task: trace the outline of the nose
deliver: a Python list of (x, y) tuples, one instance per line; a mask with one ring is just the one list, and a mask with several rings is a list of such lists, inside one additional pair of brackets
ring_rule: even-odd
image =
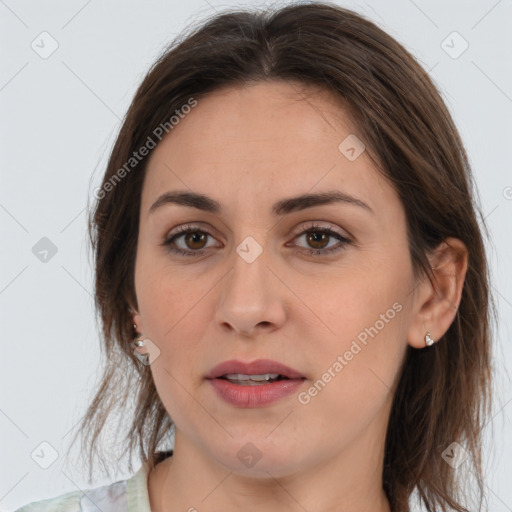
[(237, 253), (234, 254), (232, 267), (220, 284), (221, 290), (215, 315), (216, 321), (224, 331), (231, 331), (245, 337), (257, 337), (260, 332), (266, 334), (280, 327), (284, 323), (286, 314), (286, 287), (279, 278), (270, 261), (267, 252), (264, 250), (254, 261), (250, 262)]

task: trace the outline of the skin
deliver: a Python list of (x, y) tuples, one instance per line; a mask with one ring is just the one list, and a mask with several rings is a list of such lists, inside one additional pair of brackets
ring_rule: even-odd
[[(174, 455), (157, 465), (147, 479), (152, 512), (199, 511), (361, 511), (383, 512), (391, 510), (382, 487), (384, 441), (393, 395), (407, 345), (423, 349), (427, 330), (437, 341), (453, 323), (468, 262), (464, 244), (451, 238), (430, 256), (437, 278), (436, 286), (426, 278), (414, 278), (407, 242), (406, 219), (402, 204), (388, 181), (373, 166), (366, 151), (352, 162), (337, 148), (341, 141), (357, 131), (341, 104), (326, 91), (308, 89), (306, 100), (296, 84), (276, 81), (225, 88), (199, 100), (197, 105), (151, 153), (143, 188), (135, 276), (137, 303), (133, 318), (138, 331), (160, 351), (150, 367), (160, 399), (176, 425)], [(401, 310), (380, 329), (325, 387), (304, 406), (295, 393), (261, 408), (240, 409), (221, 400), (204, 377), (215, 365), (227, 359), (275, 359), (301, 372), (306, 378), (300, 391), (308, 390), (347, 351), (360, 332), (374, 325), (396, 303)], [(340, 203), (317, 206), (276, 218), (270, 212), (275, 201), (302, 193), (341, 190), (367, 203), (374, 213), (355, 205)], [(205, 194), (221, 203), (226, 212), (218, 215), (171, 203), (149, 213), (149, 208), (164, 191), (187, 190)], [(173, 254), (160, 244), (178, 227), (189, 223), (211, 233), (202, 242), (181, 236), (174, 246), (191, 251), (205, 249), (206, 253), (196, 258)], [(303, 234), (311, 220), (352, 240), (338, 251), (326, 256), (307, 255), (307, 249), (340, 246), (334, 236), (315, 242)], [(235, 251), (248, 235), (254, 238), (264, 251), (250, 264)], [(261, 452), (261, 459), (251, 468), (242, 465), (236, 453), (250, 441)]]

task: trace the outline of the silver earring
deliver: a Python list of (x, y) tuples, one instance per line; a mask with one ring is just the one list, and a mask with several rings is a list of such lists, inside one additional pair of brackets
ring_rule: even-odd
[(426, 346), (430, 346), (434, 344), (435, 342), (436, 341), (432, 338), (430, 333), (428, 331), (427, 334), (425, 336), (425, 342)]
[[(137, 333), (135, 338), (134, 343), (137, 347), (141, 347), (144, 346), (144, 340), (142, 339), (143, 337), (142, 335)], [(137, 328), (136, 324), (132, 324), (136, 332)]]

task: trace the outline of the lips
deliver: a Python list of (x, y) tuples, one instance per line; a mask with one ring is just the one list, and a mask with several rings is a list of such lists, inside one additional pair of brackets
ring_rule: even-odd
[(226, 375), (233, 374), (254, 375), (279, 374), (288, 379), (305, 379), (305, 377), (298, 371), (274, 360), (262, 359), (249, 362), (245, 362), (237, 360), (231, 360), (225, 361), (215, 367), (207, 374), (206, 378), (211, 379), (220, 378)]
[(239, 408), (256, 408), (269, 406), (278, 401), (289, 397), (300, 389), (304, 384), (306, 377), (296, 370), (276, 361), (265, 359), (261, 359), (250, 362), (232, 360), (226, 361), (214, 367), (205, 378), (220, 399), (231, 406)]

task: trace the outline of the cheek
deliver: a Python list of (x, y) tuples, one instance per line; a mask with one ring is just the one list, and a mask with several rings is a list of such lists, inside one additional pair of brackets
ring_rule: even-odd
[(406, 327), (408, 323), (407, 302), (408, 293), (407, 283), (401, 282), (398, 275), (393, 276), (391, 269), (384, 273), (376, 269), (365, 273), (351, 272), (339, 286), (333, 287), (332, 282), (324, 288), (330, 291), (324, 294), (316, 293), (318, 309), (323, 322), (330, 329), (322, 339), (316, 341), (314, 380), (301, 403), (310, 402), (312, 416), (317, 414), (326, 421), (332, 421), (354, 431), (366, 424), (379, 412), (386, 401), (390, 400), (406, 349)]
[(219, 280), (214, 276), (205, 276), (192, 280), (186, 276), (185, 272), (180, 272), (166, 263), (152, 262), (147, 263), (141, 258), (136, 274), (137, 295), (144, 326), (144, 335), (152, 341), (159, 349), (159, 355), (151, 365), (151, 369), (156, 388), (165, 407), (172, 414), (184, 415), (193, 404), (185, 389), (192, 393), (191, 383), (195, 386), (199, 379), (201, 370), (198, 365), (202, 351), (201, 340), (206, 338), (205, 332), (211, 322), (211, 315), (208, 311), (210, 298), (208, 294)]
[(137, 263), (135, 277), (136, 292), (144, 327), (144, 334), (165, 347), (177, 342), (185, 336), (193, 337), (197, 328), (205, 324), (200, 322), (201, 315), (205, 316), (202, 302), (207, 294), (215, 285), (216, 281), (215, 276), (197, 276), (193, 280), (187, 275), (187, 271), (171, 265), (163, 258), (142, 257)]
[[(324, 431), (326, 424), (341, 446), (358, 437), (370, 424), (377, 422), (383, 428), (386, 423), (394, 392), (394, 383), (399, 373), (401, 362), (405, 354), (406, 345), (402, 342), (403, 330), (397, 317), (400, 313), (377, 334), (371, 329), (359, 331), (355, 336), (342, 335), (337, 342), (324, 347), (317, 352), (315, 358), (316, 369), (309, 387), (298, 397), (302, 414), (306, 418), (318, 426), (318, 432)], [(366, 340), (363, 336), (357, 337), (361, 332), (367, 335)]]
[[(376, 265), (371, 269), (347, 269), (337, 275), (327, 275), (314, 280), (315, 287), (305, 281), (301, 287), (300, 297), (303, 303), (313, 305), (308, 314), (316, 317), (318, 326), (322, 327), (323, 335), (318, 330), (316, 335), (325, 338), (325, 346), (335, 353), (349, 349), (351, 340), (358, 338), (363, 343), (370, 336), (369, 329), (378, 341), (393, 337), (391, 333), (402, 320), (403, 302), (408, 290), (406, 282), (401, 282), (401, 277), (392, 275), (391, 270), (381, 271)], [(384, 340), (379, 345), (385, 345)]]

